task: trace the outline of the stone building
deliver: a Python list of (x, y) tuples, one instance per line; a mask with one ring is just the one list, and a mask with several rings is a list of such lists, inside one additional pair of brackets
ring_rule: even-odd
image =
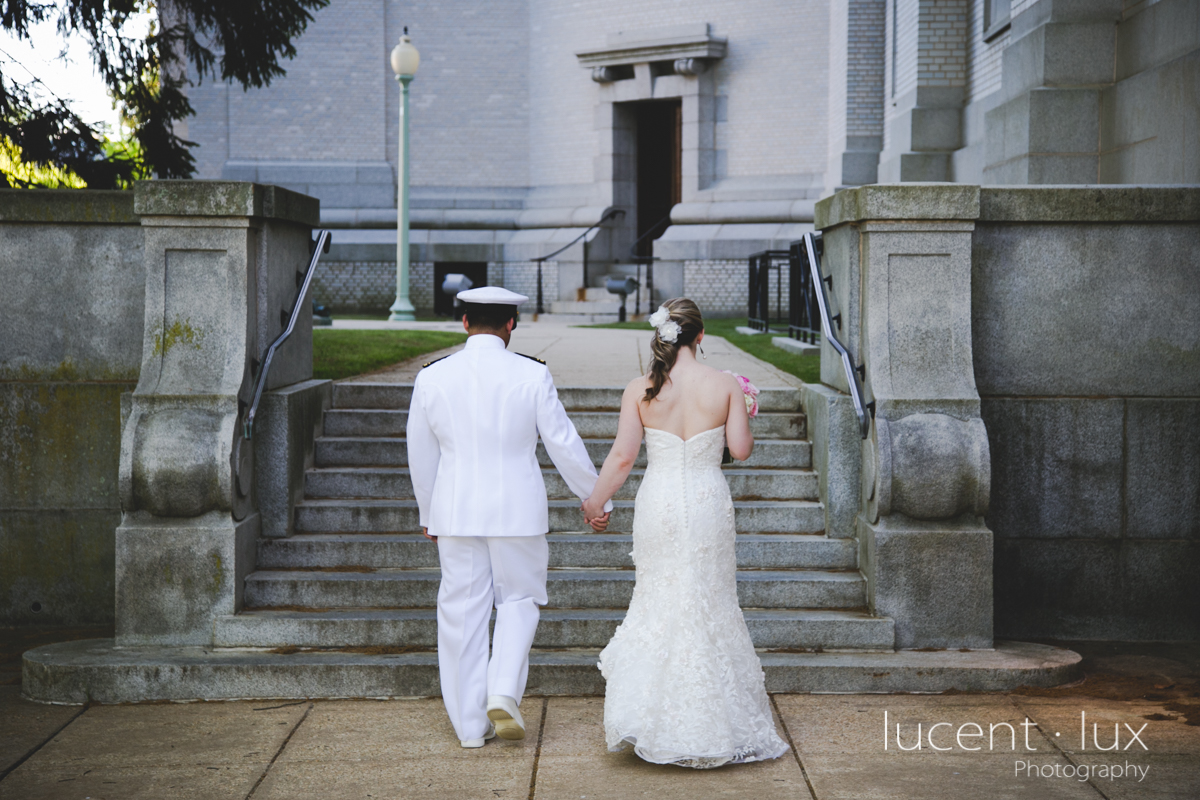
[(623, 210), (586, 238), (545, 265), (542, 289), (557, 311), (614, 311), (612, 304), (574, 306), (580, 290), (614, 273), (647, 275), (633, 257), (653, 255), (654, 297), (695, 296), (710, 314), (744, 314), (744, 258), (754, 251), (783, 247), (812, 225), (814, 201), (840, 187), (882, 182), (937, 181), (982, 184), (1200, 183), (1200, 160), (1188, 146), (1200, 121), (1196, 82), (1200, 61), (1200, 4), (1186, 0), (702, 0), (566, 4), (544, 0), (453, 0), (419, 5), (387, 0), (332, 0), (298, 42), (298, 56), (270, 88), (245, 92), (209, 82), (193, 89), (189, 138), (197, 142), (198, 177), (254, 180), (292, 187), (322, 200), (322, 224), (338, 229), (331, 261), (321, 276), (319, 298), (344, 311), (387, 308), (394, 296), (398, 90), (386, 57), (406, 25), (423, 57), (411, 90), (413, 300), (421, 309), (433, 308), (435, 277), (452, 270), (528, 293), (536, 292), (536, 257), (550, 255), (614, 209)]

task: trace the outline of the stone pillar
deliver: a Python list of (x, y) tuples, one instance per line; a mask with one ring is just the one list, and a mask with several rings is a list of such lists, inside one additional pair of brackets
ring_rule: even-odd
[(984, 179), (985, 184), (1086, 184), (1099, 182), (1101, 95), (1114, 81), (1116, 26), (1122, 11), (1122, 0), (1039, 0), (1012, 19), (1011, 40), (1002, 57), (1002, 103), (985, 114), (986, 132)]
[[(243, 438), (243, 423), (263, 351), (282, 330), (297, 293), (296, 273), (308, 266), (311, 229), (319, 221), (319, 201), (280, 188), (247, 183), (196, 181), (154, 181), (137, 184), (134, 205), (144, 230), (145, 318), (140, 377), (134, 393), (123, 396), (120, 488), (123, 516), (116, 533), (116, 633), (118, 646), (211, 643), (213, 618), (239, 609), (244, 576), (253, 567), (255, 542), (261, 526), (254, 480), (255, 440)], [(267, 389), (307, 380), (312, 375), (311, 314), (303, 313), (291, 339), (276, 353)]]
[[(990, 454), (974, 378), (971, 332), (971, 239), (979, 208), (979, 186), (945, 184), (929, 186), (878, 185), (843, 191), (817, 204), (816, 225), (824, 231), (826, 258), (835, 286), (858, 286), (858, 292), (839, 294), (843, 338), (865, 367), (865, 391), (877, 407), (869, 438), (861, 446), (861, 495), (857, 523), (861, 567), (867, 577), (870, 611), (895, 619), (896, 647), (990, 648), (992, 644), (992, 533), (984, 523), (990, 491)], [(833, 351), (822, 351), (823, 379)]]
[(888, 21), (887, 115), (884, 151), (880, 155), (878, 178), (880, 182), (953, 181), (951, 153), (962, 146), (962, 110), (967, 83), (968, 0), (895, 0), (889, 7)]
[[(879, 157), (883, 143), (886, 7), (885, 0), (835, 0), (830, 9), (830, 158), (826, 180), (827, 191), (832, 192), (844, 187), (876, 183)], [(837, 76), (845, 75), (844, 82)]]

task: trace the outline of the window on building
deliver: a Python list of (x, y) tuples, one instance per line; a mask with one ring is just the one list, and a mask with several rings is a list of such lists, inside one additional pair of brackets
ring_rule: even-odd
[(1010, 22), (1012, 0), (984, 0), (984, 40), (989, 41), (1004, 31), (1008, 29)]

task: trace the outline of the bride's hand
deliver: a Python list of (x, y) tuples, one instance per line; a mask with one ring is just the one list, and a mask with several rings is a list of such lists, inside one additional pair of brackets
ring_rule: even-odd
[[(581, 508), (586, 522), (593, 527), (594, 530), (602, 530), (607, 526), (608, 514), (603, 511), (603, 503), (597, 502), (595, 498), (590, 497), (581, 504)], [(600, 527), (596, 527), (599, 523)]]

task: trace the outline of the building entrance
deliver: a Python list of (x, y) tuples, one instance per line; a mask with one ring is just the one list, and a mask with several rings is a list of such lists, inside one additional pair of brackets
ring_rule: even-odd
[(636, 125), (636, 190), (637, 256), (649, 256), (652, 252), (652, 241), (662, 235), (670, 223), (669, 218), (671, 207), (681, 201), (682, 108), (680, 99), (636, 102), (632, 104)]

